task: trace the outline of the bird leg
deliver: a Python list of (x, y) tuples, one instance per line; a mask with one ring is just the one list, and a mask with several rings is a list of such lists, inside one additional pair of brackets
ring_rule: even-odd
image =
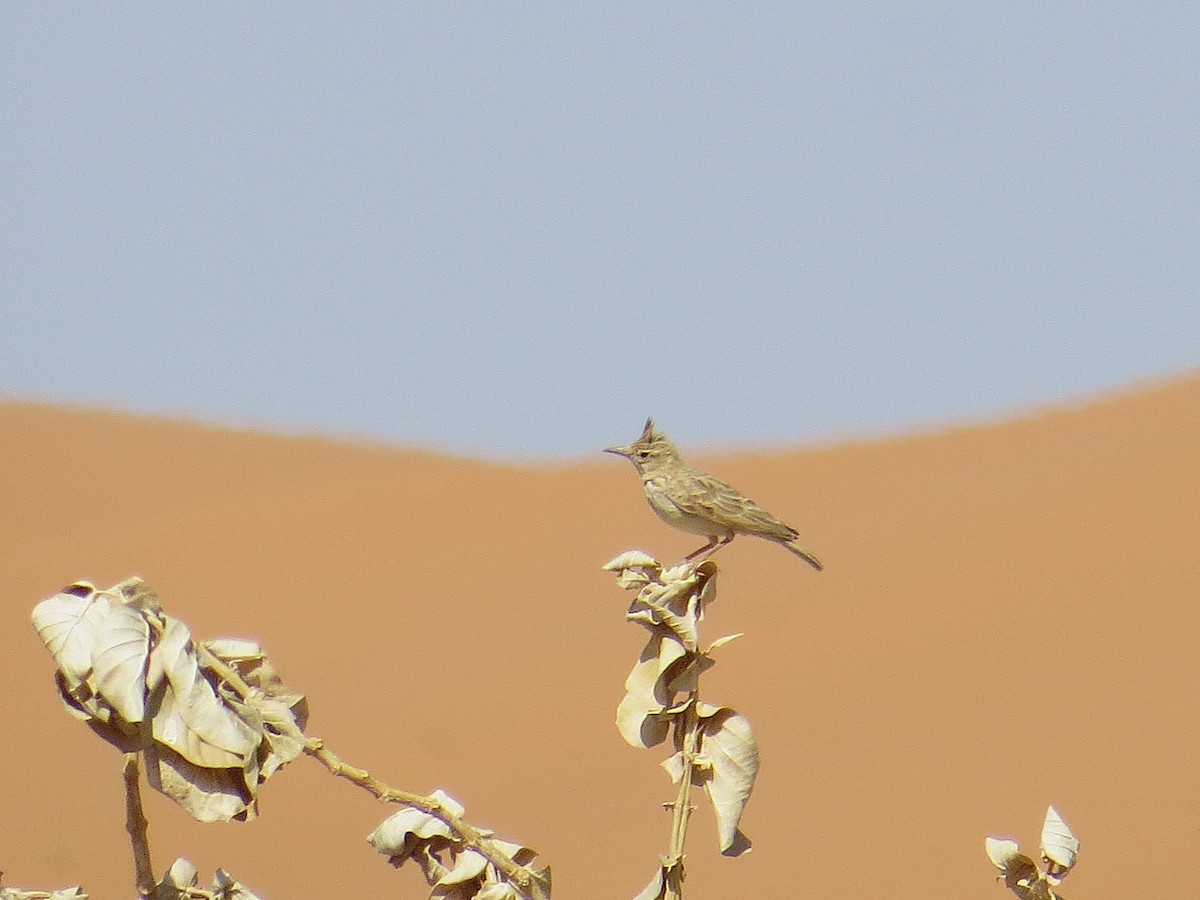
[(735, 535), (731, 534), (723, 538), (715, 535), (709, 536), (709, 542), (686, 556), (685, 561), (689, 561), (699, 562), (707, 559), (718, 550), (732, 541)]

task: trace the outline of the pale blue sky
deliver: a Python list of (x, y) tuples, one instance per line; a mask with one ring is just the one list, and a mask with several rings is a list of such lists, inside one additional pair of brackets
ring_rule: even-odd
[(635, 437), (648, 413), (687, 444), (790, 444), (1011, 410), (1200, 365), (1200, 5), (971, 3), (578, 4), (538, 4), (88, 5), (5, 3), (0, 10), (0, 247), (0, 395), (81, 402), (277, 428), (355, 433), (395, 442), (490, 456), (577, 455)]

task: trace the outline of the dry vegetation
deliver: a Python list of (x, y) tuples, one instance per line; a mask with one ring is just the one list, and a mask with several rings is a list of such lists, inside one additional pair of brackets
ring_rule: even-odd
[[(254, 900), (256, 895), (221, 868), (206, 887), (187, 858), (176, 859), (159, 878), (153, 865), (140, 793), (141, 777), (201, 823), (255, 818), (259, 786), (301, 755), (309, 757), (336, 776), (400, 808), (369, 835), (368, 842), (396, 868), (411, 861), (431, 888), (431, 897), (458, 900), (548, 900), (552, 893), (549, 866), (535, 866), (537, 851), (467, 823), (463, 804), (439, 790), (428, 795), (397, 789), (340, 760), (320, 738), (305, 734), (309, 706), (304, 696), (288, 690), (259, 645), (243, 640), (196, 641), (186, 625), (166, 612), (156, 593), (136, 576), (104, 590), (80, 581), (34, 607), (33, 624), (56, 663), (55, 684), (67, 711), (122, 753), (127, 815), (137, 896), (159, 900), (206, 898)], [(650, 881), (634, 900), (679, 900), (686, 873), (685, 846), (696, 788), (702, 788), (714, 810), (720, 853), (737, 858), (752, 846), (738, 826), (758, 773), (759, 753), (748, 721), (733, 708), (701, 700), (701, 675), (715, 664), (714, 651), (742, 635), (732, 633), (702, 645), (700, 631), (706, 608), (715, 600), (718, 568), (711, 559), (666, 568), (650, 555), (635, 549), (606, 564), (621, 588), (636, 592), (625, 618), (647, 630), (648, 639), (625, 683), (616, 722), (619, 733), (633, 747), (648, 749), (670, 740), (675, 752), (661, 763), (677, 790), (662, 806), (671, 813), (669, 838)], [(1011, 841), (987, 837), (985, 847), (1006, 886), (1023, 900), (1062, 900), (1055, 890), (1075, 863), (1079, 843), (1053, 806), (1047, 812), (1041, 839), (1042, 870)], [(53, 892), (0, 889), (0, 900), (87, 897), (76, 887)]]

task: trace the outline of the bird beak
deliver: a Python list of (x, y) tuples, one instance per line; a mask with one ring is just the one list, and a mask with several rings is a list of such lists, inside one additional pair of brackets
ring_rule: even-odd
[(633, 451), (631, 446), (617, 446), (613, 447), (607, 448), (602, 452), (610, 453), (628, 458), (632, 456)]

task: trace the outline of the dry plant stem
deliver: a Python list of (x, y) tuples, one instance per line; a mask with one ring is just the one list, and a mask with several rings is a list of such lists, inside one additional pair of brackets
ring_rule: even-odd
[(524, 898), (532, 898), (530, 872), (493, 847), (492, 843), (478, 830), (442, 806), (435, 798), (392, 788), (376, 779), (366, 771), (345, 764), (334, 754), (326, 749), (321, 739), (310, 737), (305, 740), (305, 753), (319, 761), (334, 775), (348, 780), (367, 791), (382, 801), (399, 803), (416, 808), (441, 820), (468, 845), (482, 855), (516, 887)]
[[(688, 825), (694, 809), (690, 799), (694, 769), (700, 751), (699, 678), (697, 674), (695, 685), (689, 693), (688, 702), (675, 721), (675, 727), (681, 738), (679, 742), (681, 755), (681, 776), (677, 796), (672, 805), (672, 825), (668, 857), (674, 864), (667, 870), (664, 900), (682, 900), (682, 884), (686, 875), (684, 863), (684, 852)], [(720, 541), (702, 548), (689, 558), (694, 567), (724, 545), (729, 541)], [(684, 634), (679, 634), (686, 647), (690, 643)]]
[(205, 666), (209, 668), (234, 689), (243, 700), (247, 700), (261, 692), (247, 683), (233, 667), (229, 666), (202, 644), (196, 643), (195, 648), (199, 657), (203, 660)]
[(699, 748), (699, 716), (697, 711), (699, 693), (698, 689), (691, 691), (686, 708), (681, 712), (676, 727), (682, 731), (682, 772), (678, 793), (673, 805), (672, 827), (668, 857), (677, 863), (667, 872), (665, 900), (680, 900), (685, 872), (683, 862), (687, 828), (694, 808), (690, 801), (693, 771)]
[(155, 892), (155, 882), (147, 834), (148, 821), (145, 817), (141, 803), (139, 779), (140, 771), (137, 752), (125, 753), (124, 778), (126, 797), (126, 828), (130, 836), (135, 865), (135, 877), (138, 896), (142, 898), (152, 897)]

